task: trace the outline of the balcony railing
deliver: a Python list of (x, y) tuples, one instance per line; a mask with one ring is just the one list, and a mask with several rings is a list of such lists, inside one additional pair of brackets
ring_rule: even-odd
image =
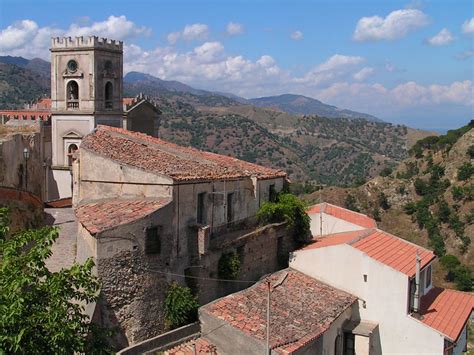
[(79, 101), (77, 100), (69, 100), (67, 103), (67, 108), (70, 109), (79, 109)]

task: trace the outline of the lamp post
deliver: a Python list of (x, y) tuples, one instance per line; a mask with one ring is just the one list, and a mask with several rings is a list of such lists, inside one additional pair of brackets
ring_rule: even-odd
[(30, 152), (28, 148), (26, 146), (23, 150), (23, 156), (25, 160), (25, 190), (27, 190), (28, 176), (28, 161), (30, 156)]

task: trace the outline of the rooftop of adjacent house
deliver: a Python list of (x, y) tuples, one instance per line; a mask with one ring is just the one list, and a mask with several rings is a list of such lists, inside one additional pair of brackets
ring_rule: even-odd
[(194, 355), (198, 354), (207, 355), (216, 355), (218, 354), (216, 346), (211, 343), (207, 340), (201, 337), (201, 338), (194, 339), (177, 345), (170, 349), (162, 351), (164, 355)]
[(415, 275), (416, 271), (416, 255), (418, 251), (421, 261), (421, 269), (429, 264), (435, 257), (433, 252), (378, 229), (367, 229), (359, 231), (355, 231), (333, 234), (318, 238), (314, 238), (312, 243), (299, 250), (309, 250), (345, 244), (349, 245), (357, 249), (366, 254), (373, 259), (411, 277)]
[(255, 177), (259, 179), (277, 178), (286, 176), (285, 172), (261, 166), (231, 157), (198, 150), (194, 148), (180, 146), (145, 134), (107, 126), (99, 125), (94, 131), (86, 136), (82, 141), (81, 148), (124, 164), (169, 177), (176, 181), (187, 181), (236, 179), (246, 177)]
[(445, 335), (453, 342), (457, 341), (465, 325), (474, 309), (474, 295), (472, 294), (459, 291), (439, 288), (430, 289), (429, 293), (421, 298), (420, 310), (421, 320), (423, 323)]
[(271, 292), (270, 347), (277, 351), (294, 351), (303, 347), (323, 334), (339, 316), (357, 300), (355, 296), (339, 290), (292, 269), (286, 269), (270, 275), (249, 288), (227, 296), (202, 307), (201, 311), (220, 319), (243, 332), (261, 341), (266, 340), (266, 327), (267, 281), (271, 281)]
[(78, 206), (75, 211), (79, 222), (93, 235), (120, 225), (126, 224), (142, 218), (161, 208), (170, 202), (170, 200), (164, 199), (121, 199), (107, 199), (95, 201)]
[(306, 211), (308, 215), (323, 213), (330, 215), (336, 218), (341, 219), (364, 228), (376, 228), (377, 226), (375, 220), (363, 214), (356, 212), (334, 205), (327, 203), (320, 203), (312, 206)]

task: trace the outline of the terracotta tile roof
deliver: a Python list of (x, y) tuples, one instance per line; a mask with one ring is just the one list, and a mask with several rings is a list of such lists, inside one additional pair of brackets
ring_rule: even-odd
[(474, 295), (472, 294), (453, 290), (438, 288), (433, 288), (429, 293), (421, 298), (420, 313), (422, 316), (422, 322), (432, 328), (440, 332), (454, 342), (457, 341), (474, 308)]
[(349, 210), (338, 206), (327, 203), (323, 203), (312, 206), (306, 211), (308, 215), (317, 214), (321, 213), (321, 207), (324, 214), (325, 213), (332, 216), (346, 221), (365, 228), (377, 228), (376, 221), (366, 215)]
[(193, 355), (197, 354), (202, 355), (218, 355), (216, 346), (211, 343), (207, 340), (203, 338), (199, 338), (197, 339), (191, 340), (164, 351), (164, 355)]
[(126, 224), (142, 218), (159, 209), (171, 201), (164, 199), (108, 199), (106, 200), (101, 200), (81, 205), (75, 210), (78, 221), (93, 235), (120, 225)]
[(259, 179), (282, 177), (287, 176), (283, 171), (271, 169), (234, 158), (203, 151), (188, 147), (184, 147), (141, 133), (128, 131), (120, 128), (99, 125), (94, 131), (83, 139), (80, 149), (85, 149), (110, 159), (151, 172), (171, 177), (174, 181), (184, 181), (232, 179), (246, 177), (255, 177)]
[(343, 244), (348, 244), (366, 254), (370, 257), (410, 277), (414, 276), (416, 271), (416, 253), (419, 252), (421, 259), (421, 269), (429, 263), (435, 258), (434, 253), (426, 249), (378, 229), (367, 229), (365, 230), (340, 233), (329, 235), (319, 238), (315, 238), (313, 243), (308, 245), (300, 250), (314, 249)]
[(129, 105), (136, 99), (132, 97), (127, 97), (129, 98), (123, 98), (122, 103), (123, 101), (123, 105)]
[(202, 307), (201, 311), (225, 321), (230, 325), (261, 341), (266, 339), (267, 280), (271, 281), (272, 287), (271, 296), (270, 347), (278, 351), (293, 351), (301, 348), (324, 333), (339, 316), (357, 300), (355, 296), (339, 290), (292, 269), (286, 269), (273, 274), (249, 288), (227, 296)]

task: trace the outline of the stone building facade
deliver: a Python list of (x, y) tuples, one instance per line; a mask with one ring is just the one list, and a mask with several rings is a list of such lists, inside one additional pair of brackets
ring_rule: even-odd
[[(283, 223), (258, 228), (255, 216), (261, 204), (269, 200), (284, 187), (286, 176), (284, 172), (267, 168), (233, 158), (179, 146), (147, 135), (107, 126), (99, 126), (84, 138), (73, 166), (74, 186), (73, 202), (79, 222), (77, 262), (81, 262), (91, 256), (95, 259), (97, 272), (103, 284), (101, 301), (98, 305), (96, 315), (106, 326), (118, 325), (121, 331), (116, 338), (117, 347), (122, 347), (158, 334), (164, 330), (164, 318), (162, 304), (167, 287), (172, 280), (192, 287), (202, 304), (249, 285), (243, 284), (236, 288), (232, 283), (202, 282), (193, 277), (218, 278), (218, 262), (222, 254), (236, 252), (242, 261), (239, 279), (257, 280), (263, 275), (281, 268), (281, 260), (288, 260), (288, 253), (294, 249), (292, 234)], [(283, 259), (279, 253), (286, 253)]]

